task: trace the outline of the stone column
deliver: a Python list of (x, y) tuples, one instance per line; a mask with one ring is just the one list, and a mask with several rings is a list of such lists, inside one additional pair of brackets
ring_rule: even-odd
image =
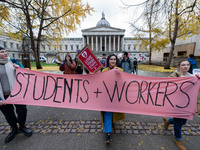
[(102, 36), (100, 36), (100, 51), (102, 51)]
[(96, 35), (96, 51), (98, 51), (98, 37)]
[(117, 51), (120, 51), (120, 36), (118, 34), (118, 47)]
[(87, 45), (89, 45), (89, 36), (87, 36)]
[(93, 41), (93, 37), (92, 35), (91, 40), (92, 51), (94, 51), (94, 46), (93, 43), (94, 45)]
[(124, 51), (124, 37), (122, 35), (121, 40), (121, 51)]
[(111, 35), (109, 35), (109, 51), (111, 51)]
[(115, 36), (114, 34), (113, 41), (113, 51), (117, 50), (115, 48)]
[(107, 47), (106, 42), (107, 39), (105, 34), (105, 53), (107, 50), (106, 45)]
[(83, 35), (83, 48), (85, 45), (85, 37)]

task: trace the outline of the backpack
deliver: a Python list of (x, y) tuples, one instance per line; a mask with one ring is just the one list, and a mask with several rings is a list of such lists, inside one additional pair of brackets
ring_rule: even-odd
[(135, 66), (137, 66), (137, 61), (135, 59), (133, 62), (134, 67)]

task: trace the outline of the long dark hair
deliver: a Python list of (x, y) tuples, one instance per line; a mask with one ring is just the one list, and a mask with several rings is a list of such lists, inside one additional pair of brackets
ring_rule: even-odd
[(115, 56), (116, 58), (116, 67), (119, 61), (118, 57), (114, 54), (110, 54), (107, 58), (106, 62), (106, 66), (109, 67), (109, 61), (112, 56)]
[(67, 61), (66, 58), (66, 56), (69, 56), (70, 58), (69, 62), (70, 60), (71, 64), (73, 60), (72, 59), (71, 55), (67, 54), (65, 56), (65, 63)]

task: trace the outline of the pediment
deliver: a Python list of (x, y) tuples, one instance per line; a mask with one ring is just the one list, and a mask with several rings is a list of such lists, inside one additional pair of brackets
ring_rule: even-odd
[(92, 27), (94, 28), (83, 29), (82, 32), (125, 32), (125, 30), (123, 29), (111, 27)]

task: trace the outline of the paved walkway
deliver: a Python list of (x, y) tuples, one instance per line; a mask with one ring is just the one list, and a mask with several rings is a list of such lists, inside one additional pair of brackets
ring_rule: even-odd
[[(54, 133), (52, 134), (61, 133), (103, 133), (101, 121), (100, 120), (76, 121), (78, 120), (70, 121), (53, 121), (51, 120), (41, 121), (42, 120), (35, 122), (27, 122), (27, 127), (33, 129), (34, 133), (39, 134), (49, 134)], [(173, 133), (173, 128), (170, 126), (168, 130), (163, 129), (163, 123), (157, 123), (139, 122), (135, 122), (127, 121), (129, 122), (122, 121), (116, 123), (114, 128), (113, 133), (120, 134), (118, 133), (129, 134), (140, 134), (151, 135), (149, 134), (158, 135), (172, 135)], [(189, 123), (184, 126), (183, 131), (183, 135), (191, 135), (196, 136), (200, 135), (200, 124), (194, 123)], [(10, 131), (10, 126), (5, 122), (0, 124), (0, 134), (8, 134)]]

